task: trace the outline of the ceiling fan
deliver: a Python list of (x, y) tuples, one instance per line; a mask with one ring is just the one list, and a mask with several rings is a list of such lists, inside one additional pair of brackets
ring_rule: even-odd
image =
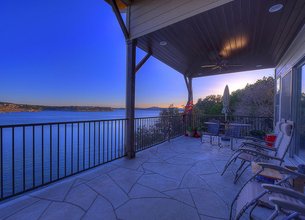
[(201, 68), (210, 68), (212, 70), (218, 70), (220, 71), (229, 67), (240, 67), (243, 65), (235, 64), (227, 64), (229, 63), (225, 60), (221, 60), (221, 61), (215, 64), (212, 64), (202, 65)]

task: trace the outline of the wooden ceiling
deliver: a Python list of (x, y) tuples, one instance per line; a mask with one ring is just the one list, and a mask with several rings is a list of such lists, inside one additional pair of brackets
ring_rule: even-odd
[[(286, 50), (304, 24), (305, 20), (305, 0), (236, 0), (234, 1), (197, 15), (159, 30), (144, 36), (138, 38), (138, 47), (147, 52), (151, 52), (153, 56), (181, 73), (192, 77), (196, 77), (243, 71), (258, 69), (275, 67)], [(279, 3), (285, 5), (279, 12), (269, 13), (269, 8), (274, 5)], [(214, 65), (217, 64), (222, 68), (217, 67), (213, 68), (201, 67), (204, 65)], [(160, 45), (160, 41), (166, 41), (168, 45), (164, 46)]]

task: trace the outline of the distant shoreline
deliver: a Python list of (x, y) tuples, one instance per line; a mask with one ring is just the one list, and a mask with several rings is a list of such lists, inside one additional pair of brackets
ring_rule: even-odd
[(84, 112), (109, 112), (114, 110), (113, 108), (109, 107), (89, 106), (51, 106), (35, 105), (19, 104), (3, 102), (0, 102), (0, 113), (24, 112), (31, 112), (52, 111), (63, 111)]
[[(67, 111), (74, 112), (110, 112), (116, 110), (125, 110), (125, 108), (99, 107), (101, 106), (52, 106), (36, 105), (20, 104), (4, 102), (0, 102), (0, 113), (7, 113), (28, 112), (32, 112), (53, 111), (58, 111), (69, 112)], [(134, 108), (137, 110), (158, 110), (160, 111), (165, 108), (157, 107), (151, 107), (147, 108)]]

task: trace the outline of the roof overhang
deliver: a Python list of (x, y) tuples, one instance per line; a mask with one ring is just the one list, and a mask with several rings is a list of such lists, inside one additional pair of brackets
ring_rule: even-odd
[[(162, 62), (168, 65), (179, 72), (190, 77), (197, 77), (260, 69), (269, 68), (274, 68), (298, 33), (304, 25), (305, 19), (305, 0), (285, 0), (234, 0), (220, 5), (157, 30), (148, 33), (137, 38), (137, 46), (147, 52)], [(283, 8), (279, 11), (270, 14), (269, 9), (276, 4), (282, 4)], [(149, 2), (146, 0), (132, 1), (132, 5), (136, 2)], [(210, 0), (214, 4), (217, 0)], [(150, 11), (149, 7), (144, 10)], [(134, 23), (131, 19), (130, 23)], [(157, 0), (155, 2), (161, 2)]]
[[(183, 74), (193, 77), (197, 77), (252, 70), (267, 68), (274, 68), (300, 30), (304, 26), (305, 16), (305, 0), (299, 0), (279, 1), (251, 0), (236, 0), (166, 27), (159, 30), (138, 38), (138, 47), (147, 52), (151, 52), (153, 56)], [(279, 12), (269, 13), (269, 8), (273, 5), (280, 2), (285, 6)]]

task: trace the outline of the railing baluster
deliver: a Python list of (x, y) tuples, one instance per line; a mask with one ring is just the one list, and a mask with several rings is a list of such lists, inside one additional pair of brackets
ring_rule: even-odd
[(80, 125), (81, 124), (77, 123), (78, 125), (77, 134), (78, 132), (77, 142), (78, 140), (77, 146), (78, 144), (78, 152), (77, 159), (78, 157), (77, 166), (77, 170), (79, 173), (79, 169), (80, 157)]
[(64, 127), (64, 176), (66, 176), (67, 164), (67, 138), (66, 133), (67, 127), (65, 122)]
[(15, 127), (13, 127), (12, 130), (12, 191), (14, 195), (15, 193)]
[(83, 123), (83, 170), (85, 170), (85, 139), (86, 125), (87, 124)]
[(93, 130), (94, 134), (94, 144), (93, 149), (94, 147), (93, 151), (94, 153), (93, 157), (94, 159), (93, 166), (95, 166), (96, 162), (96, 124), (94, 121), (94, 132)]
[(53, 168), (52, 170), (53, 162), (52, 164), (53, 160), (53, 154), (52, 156), (53, 152), (53, 142), (52, 138), (53, 140), (52, 125), (50, 125), (50, 153), (49, 151), (50, 155), (50, 169), (49, 167), (50, 171), (50, 181), (54, 180), (53, 179)]
[(4, 191), (3, 186), (4, 186), (3, 181), (4, 176), (3, 173), (4, 169), (3, 166), (4, 164), (3, 157), (4, 159), (3, 154), (3, 135), (2, 137), (3, 131), (1, 127), (0, 128), (0, 158), (1, 162), (0, 166), (1, 164), (0, 170), (1, 174), (0, 179), (0, 184), (1, 192), (0, 196), (1, 196), (0, 198), (3, 199), (4, 195), (3, 196)]
[(98, 164), (102, 163), (100, 161), (100, 146), (101, 148), (100, 143), (101, 143), (100, 140), (100, 127), (101, 125), (99, 120), (98, 125)]
[(87, 126), (89, 126), (88, 131), (89, 132), (88, 137), (89, 140), (88, 147), (89, 163), (88, 161), (89, 167), (90, 169), (91, 165), (91, 126), (89, 121), (89, 125)]
[(32, 174), (33, 186), (32, 185), (33, 189), (35, 186), (35, 128), (33, 125), (32, 130), (32, 155), (33, 153), (32, 158)]
[(60, 126), (58, 123), (57, 130), (57, 138), (58, 136), (57, 141), (57, 179), (59, 179), (60, 175)]
[(74, 125), (72, 122), (71, 127), (71, 174), (73, 174), (73, 164), (74, 166), (73, 162), (74, 152), (73, 153), (74, 149)]
[(42, 184), (44, 184), (44, 127), (42, 124), (42, 136), (41, 134), (42, 142), (42, 147), (41, 145), (42, 150), (41, 157), (42, 155), (41, 161), (42, 159), (42, 167), (41, 171), (42, 179)]
[(103, 123), (102, 131), (103, 129), (103, 137), (102, 135), (103, 143), (102, 141), (103, 144), (103, 148), (102, 146), (103, 150), (103, 164), (105, 160), (105, 146), (104, 148), (105, 144), (105, 122), (103, 121), (102, 125)]
[(25, 152), (26, 154), (25, 149), (25, 126), (23, 126), (22, 129), (22, 134), (23, 132), (22, 139), (23, 157), (22, 159), (23, 163), (22, 167), (23, 175), (23, 191), (25, 191), (26, 187), (26, 176), (25, 178), (26, 173), (25, 171), (26, 167), (24, 166), (26, 166), (25, 161)]

